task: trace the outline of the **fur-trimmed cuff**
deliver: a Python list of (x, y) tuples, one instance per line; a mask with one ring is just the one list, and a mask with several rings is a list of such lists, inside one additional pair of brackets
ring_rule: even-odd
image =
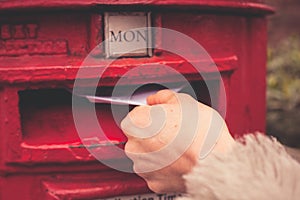
[(202, 199), (209, 200), (266, 200), (264, 199), (281, 200), (285, 199), (292, 200), (298, 200), (300, 197), (300, 164), (288, 155), (283, 146), (273, 138), (270, 138), (261, 134), (247, 135), (241, 141), (237, 142), (229, 153), (225, 155), (210, 155), (205, 159), (200, 161), (190, 174), (185, 176), (188, 193), (187, 197), (180, 198), (180, 200), (198, 200)]

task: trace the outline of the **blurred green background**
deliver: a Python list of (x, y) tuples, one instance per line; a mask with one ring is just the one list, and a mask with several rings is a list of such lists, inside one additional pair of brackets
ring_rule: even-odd
[(300, 148), (300, 0), (267, 0), (267, 4), (274, 6), (276, 9), (276, 14), (269, 17), (269, 30), (268, 34), (269, 38), (268, 44), (267, 83), (267, 133), (276, 137), (283, 143), (288, 146)]

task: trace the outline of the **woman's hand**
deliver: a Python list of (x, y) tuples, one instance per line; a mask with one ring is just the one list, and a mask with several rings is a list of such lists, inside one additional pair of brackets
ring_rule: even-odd
[[(225, 153), (230, 149), (234, 141), (230, 134), (224, 121), (216, 111), (209, 107), (196, 101), (190, 96), (186, 94), (178, 94), (168, 90), (162, 90), (153, 95), (149, 96), (147, 100), (148, 105), (134, 108), (121, 123), (121, 128), (128, 138), (128, 142), (125, 146), (125, 151), (127, 155), (134, 163), (134, 171), (140, 176), (145, 179), (150, 189), (157, 193), (172, 192), (185, 192), (185, 187), (183, 175), (189, 173), (199, 160), (204, 150), (210, 153)], [(211, 134), (218, 134), (219, 136), (213, 144), (208, 147), (205, 142), (208, 141)]]

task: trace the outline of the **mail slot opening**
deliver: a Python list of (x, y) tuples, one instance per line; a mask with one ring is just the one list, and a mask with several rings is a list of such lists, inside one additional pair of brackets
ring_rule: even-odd
[[(36, 145), (43, 145), (47, 144), (52, 145), (73, 144), (77, 144), (81, 143), (81, 139), (77, 133), (74, 122), (72, 112), (72, 94), (68, 91), (64, 89), (42, 89), (38, 90), (27, 90), (19, 92), (19, 102), (23, 139), (27, 144)], [(104, 140), (108, 138), (110, 140), (124, 142), (126, 139), (114, 121), (110, 109), (110, 105), (106, 104), (96, 104), (96, 113), (98, 117), (98, 120), (107, 138), (99, 138)], [(89, 108), (91, 103), (85, 98), (75, 96), (74, 98), (78, 98), (81, 102), (79, 108), (85, 119), (89, 122), (90, 111)], [(99, 131), (95, 129), (87, 124), (87, 136), (93, 138), (93, 136), (97, 135)]]
[[(82, 138), (80, 138), (75, 127), (72, 111), (72, 96), (71, 92), (65, 89), (39, 89), (37, 90), (29, 90), (19, 91), (19, 107), (20, 111), (23, 140), (29, 144), (35, 145), (54, 144), (79, 144)], [(122, 116), (117, 116), (118, 120), (113, 115), (110, 104), (95, 104), (96, 114), (100, 125), (107, 138), (99, 137), (99, 130), (94, 128), (94, 126), (89, 122), (91, 102), (86, 98), (79, 96), (75, 97), (81, 102), (79, 108), (81, 113), (87, 124), (87, 131), (86, 135), (92, 138), (96, 136), (104, 140), (108, 138), (110, 140), (119, 142), (123, 144), (126, 140), (126, 139), (119, 127), (119, 124), (122, 119), (127, 113), (122, 113)], [(210, 106), (212, 98), (217, 99), (219, 98), (217, 93), (219, 86), (219, 81), (213, 81), (210, 83), (210, 87), (214, 86), (214, 93), (210, 94), (204, 81), (195, 81), (190, 83), (196, 93), (197, 99), (202, 102)], [(104, 87), (98, 95), (111, 95), (114, 87)], [(126, 91), (130, 87), (139, 88), (135, 86), (123, 86), (122, 90)], [(180, 92), (187, 92), (187, 88), (183, 88)], [(135, 106), (130, 106), (128, 111)], [(127, 106), (125, 105), (116, 105), (119, 106)]]

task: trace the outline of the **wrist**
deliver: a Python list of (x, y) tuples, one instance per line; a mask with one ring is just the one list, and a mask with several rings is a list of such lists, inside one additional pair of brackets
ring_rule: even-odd
[(197, 134), (193, 143), (191, 147), (193, 154), (193, 159), (197, 162), (200, 160), (204, 159), (211, 154), (225, 154), (230, 151), (235, 143), (235, 141), (231, 135), (224, 120), (219, 114), (218, 112), (208, 107), (206, 107), (210, 109), (205, 109), (204, 113), (202, 109), (202, 116), (205, 116), (205, 118), (200, 117), (198, 125), (198, 129)]

